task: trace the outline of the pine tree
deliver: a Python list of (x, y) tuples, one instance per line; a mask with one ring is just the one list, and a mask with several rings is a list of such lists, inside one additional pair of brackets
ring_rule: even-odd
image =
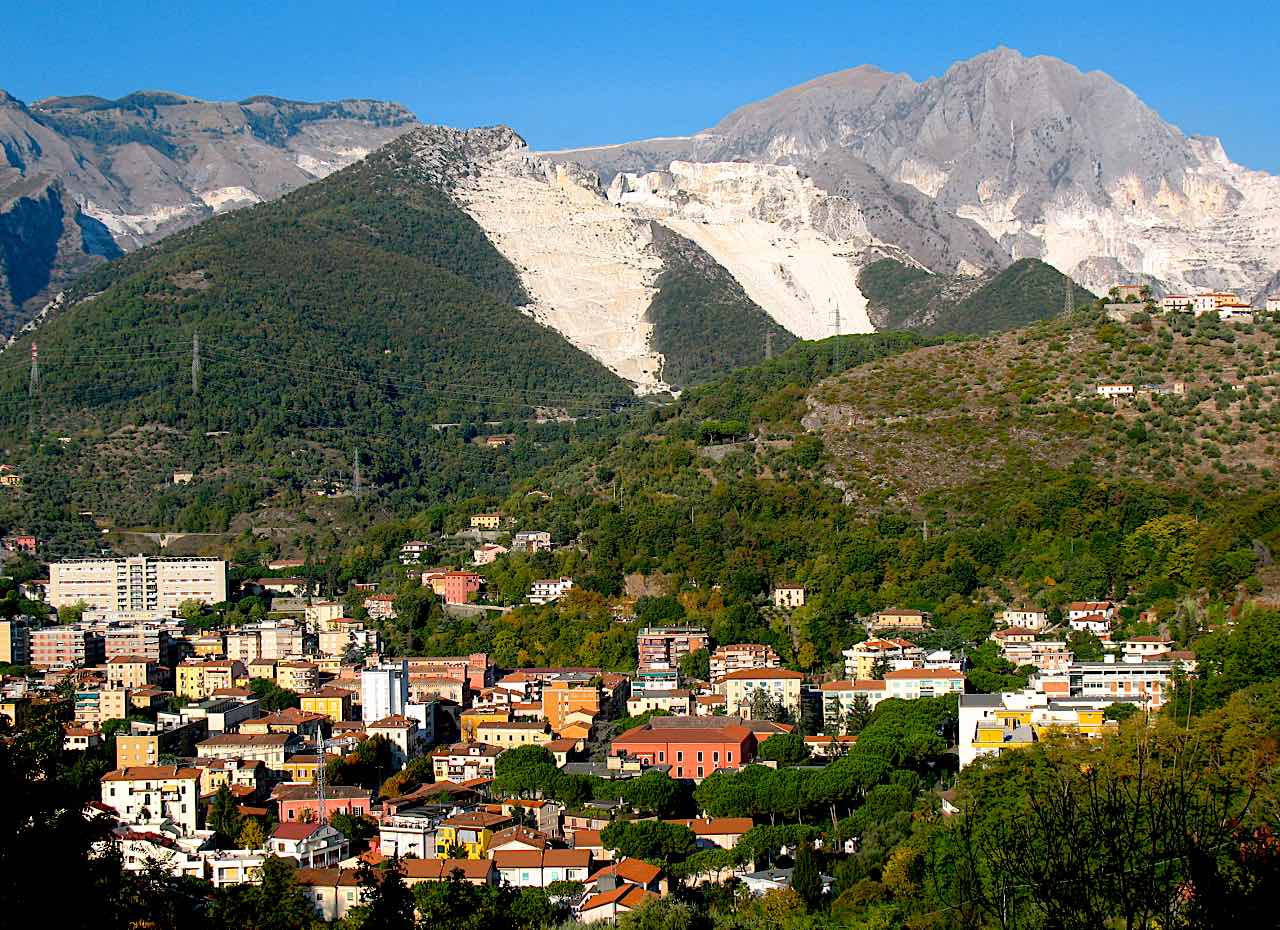
[(807, 842), (797, 848), (792, 874), (791, 887), (804, 901), (807, 907), (811, 909), (821, 902), (822, 894), (822, 881), (815, 855), (812, 848)]

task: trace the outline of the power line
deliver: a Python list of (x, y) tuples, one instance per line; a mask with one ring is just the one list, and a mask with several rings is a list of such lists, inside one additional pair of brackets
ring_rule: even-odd
[(29, 432), (35, 434), (37, 424), (40, 388), (40, 380), (38, 350), (38, 345), (34, 341), (31, 345), (29, 395)]
[(196, 331), (192, 336), (191, 382), (192, 384), (192, 393), (193, 397), (199, 396), (200, 382), (200, 350), (199, 335)]

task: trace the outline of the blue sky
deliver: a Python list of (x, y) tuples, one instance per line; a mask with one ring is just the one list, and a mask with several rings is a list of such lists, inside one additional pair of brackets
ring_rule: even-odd
[(633, 2), (629, 3), (487, 2), (255, 2), (24, 2), (13, 0), (5, 8), (0, 86), (21, 99), (85, 93), (115, 98), (136, 89), (166, 89), (210, 99), (238, 99), (262, 92), (297, 99), (369, 97), (400, 101), (425, 120), (463, 126), (508, 122), (536, 147), (555, 148), (696, 131), (738, 106), (821, 74), (868, 62), (921, 80), (942, 73), (950, 63), (1000, 45), (1066, 59), (1084, 70), (1105, 70), (1187, 133), (1219, 135), (1234, 161), (1280, 173), (1280, 128), (1275, 119), (1280, 66), (1274, 47), (1280, 15), (1274, 2), (1207, 6), (1187, 2), (1046, 4), (1015, 2), (927, 4), (896, 2)]

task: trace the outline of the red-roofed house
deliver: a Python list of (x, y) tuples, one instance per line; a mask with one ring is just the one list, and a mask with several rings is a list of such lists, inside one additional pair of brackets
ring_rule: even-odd
[(323, 868), (336, 865), (348, 855), (348, 843), (343, 834), (329, 824), (292, 822), (278, 824), (272, 832), (268, 841), (268, 849), (275, 855), (294, 858), (302, 868)]
[(585, 882), (589, 876), (592, 862), (591, 852), (586, 849), (561, 849), (527, 850), (507, 849), (494, 852), (493, 860), (503, 883), (515, 887), (530, 887), (543, 888), (557, 881), (572, 881)]
[(579, 907), (577, 911), (578, 920), (582, 923), (587, 924), (605, 920), (610, 920), (639, 907), (658, 896), (634, 885), (624, 883), (609, 890), (589, 896)]

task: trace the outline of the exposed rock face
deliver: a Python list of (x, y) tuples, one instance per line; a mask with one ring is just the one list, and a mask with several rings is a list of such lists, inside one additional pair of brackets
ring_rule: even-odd
[[(653, 247), (654, 222), (687, 238), (721, 268), (705, 276), (720, 308), (742, 307), (743, 325), (760, 309), (789, 332), (814, 339), (840, 332), (871, 332), (856, 274), (867, 257), (900, 252), (872, 236), (859, 206), (820, 190), (794, 167), (740, 163), (674, 163), (662, 174), (616, 177), (606, 192), (595, 171), (528, 152), (519, 136), (505, 127), (464, 131), (428, 126), (405, 138), (402, 148), (412, 154), (400, 170), (444, 190), (485, 229), (491, 241), (519, 271), (531, 301), (525, 310), (646, 392), (669, 389), (662, 377), (663, 357), (655, 348), (649, 309), (657, 293), (657, 280), (666, 268), (663, 250)], [(730, 294), (740, 287), (749, 300)]]
[(954, 65), (943, 76), (920, 83), (867, 66), (829, 75), (737, 110), (714, 127), (690, 137), (558, 153), (595, 168), (603, 176), (667, 169), (672, 161), (746, 161), (796, 165), (826, 191), (861, 204), (869, 232), (908, 251), (930, 270), (950, 273), (964, 264), (989, 271), (1020, 257), (1039, 257), (1102, 293), (1122, 276), (1156, 283), (1168, 291), (1230, 286), (1253, 296), (1280, 265), (1280, 179), (1232, 164), (1217, 140), (1184, 136), (1124, 87), (1100, 72), (1084, 74), (1062, 61), (1000, 49)]
[[(310, 104), (259, 96), (239, 103), (207, 102), (169, 93), (136, 93), (115, 102), (92, 97), (53, 98), (27, 105), (0, 91), (0, 234), (4, 263), (0, 271), (0, 332), (9, 333), (31, 316), (51, 290), (91, 262), (150, 242), (218, 212), (271, 199), (355, 161), (417, 123), (411, 114), (397, 105), (368, 100)], [(52, 257), (45, 247), (58, 212), (63, 220), (56, 232), (59, 244)]]

